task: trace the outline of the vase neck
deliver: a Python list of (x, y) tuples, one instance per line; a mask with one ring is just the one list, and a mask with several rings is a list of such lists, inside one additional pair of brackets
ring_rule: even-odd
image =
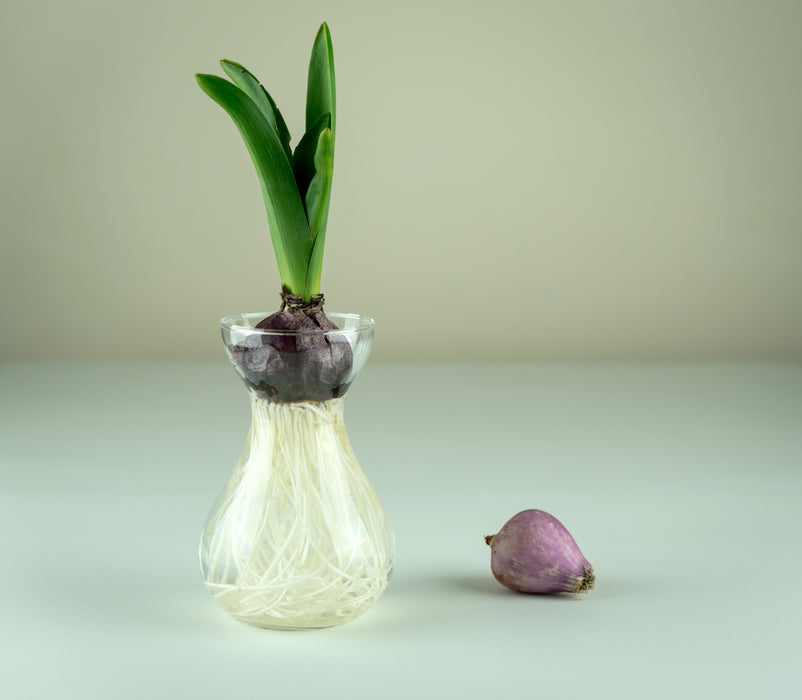
[(317, 422), (322, 423), (334, 423), (342, 420), (344, 409), (344, 397), (319, 402), (311, 401), (287, 402), (278, 402), (257, 396), (252, 394), (251, 399), (252, 420), (259, 423), (276, 421), (303, 422), (309, 424)]

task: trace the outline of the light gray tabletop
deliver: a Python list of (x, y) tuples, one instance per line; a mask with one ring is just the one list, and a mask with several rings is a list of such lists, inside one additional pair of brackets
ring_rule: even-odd
[[(7, 698), (416, 698), (441, 697), (622, 698), (776, 698), (799, 686), (802, 631), (800, 540), (802, 536), (802, 368), (795, 366), (727, 365), (628, 366), (390, 365), (369, 364), (347, 398), (346, 419), (355, 453), (394, 521), (398, 545), (396, 571), (387, 592), (365, 616), (340, 628), (292, 633), (253, 629), (228, 618), (205, 591), (197, 565), (197, 541), (207, 511), (232, 470), (249, 428), (249, 406), (244, 388), (223, 360), (213, 365), (47, 363), (0, 366), (0, 497), (1, 553), (0, 696)], [(494, 582), (484, 538), (524, 508), (542, 508), (563, 521), (597, 571), (597, 588), (580, 599), (515, 594)]]

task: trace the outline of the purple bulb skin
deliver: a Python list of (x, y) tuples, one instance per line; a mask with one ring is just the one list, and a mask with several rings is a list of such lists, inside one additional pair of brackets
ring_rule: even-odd
[(342, 335), (324, 333), (338, 328), (323, 312), (323, 295), (316, 295), (309, 303), (284, 291), (282, 295), (282, 308), (256, 324), (256, 331), (272, 331), (276, 333), (253, 334), (228, 348), (228, 353), (244, 382), (257, 397), (276, 402), (326, 401), (343, 396), (349, 387), (349, 376), (354, 362), (350, 342)]
[(508, 521), (496, 535), (485, 537), (486, 541), (491, 547), (491, 570), (496, 579), (506, 587), (520, 592), (545, 594), (586, 592), (594, 586), (595, 576), (591, 565), (582, 554), (573, 537), (558, 519), (542, 510), (531, 509), (520, 512)]

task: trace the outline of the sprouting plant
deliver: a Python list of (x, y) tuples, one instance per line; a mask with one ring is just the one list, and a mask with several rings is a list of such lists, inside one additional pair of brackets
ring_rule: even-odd
[(215, 75), (198, 74), (196, 78), (201, 88), (229, 114), (242, 136), (257, 172), (267, 212), (269, 226), (283, 289), (287, 293), (309, 304), (320, 291), (322, 263), (333, 175), (336, 111), (336, 92), (332, 43), (328, 26), (324, 22), (316, 35), (309, 64), (304, 134), (293, 151), (289, 131), (276, 102), (249, 70), (234, 61), (222, 60), (220, 65), (231, 82)]
[[(256, 329), (282, 332), (330, 330), (337, 328), (323, 312), (324, 298), (320, 291), (322, 263), (333, 175), (336, 116), (336, 93), (332, 43), (328, 26), (324, 22), (316, 35), (309, 64), (304, 134), (293, 151), (289, 130), (274, 99), (252, 74), (240, 64), (225, 59), (220, 63), (230, 81), (217, 76), (200, 74), (196, 76), (199, 86), (230, 115), (244, 140), (259, 178), (282, 285), (282, 308), (258, 322)], [(241, 374), (251, 389), (276, 401), (319, 400), (338, 394), (340, 385), (351, 368), (352, 352), (349, 343), (335, 334), (308, 333), (304, 334), (266, 334), (249, 338), (249, 345), (229, 346), (229, 351), (239, 364)]]

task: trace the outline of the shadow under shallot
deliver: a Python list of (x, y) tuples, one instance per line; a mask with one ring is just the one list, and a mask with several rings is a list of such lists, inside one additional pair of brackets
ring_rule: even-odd
[[(485, 615), (489, 606), (505, 605), (527, 595), (507, 589), (495, 580), (490, 572), (486, 574), (477, 574), (446, 572), (432, 572), (422, 576), (394, 577), (387, 590), (374, 607), (366, 616), (363, 629), (374, 626), (391, 626), (396, 630), (413, 629), (418, 631), (450, 624), (455, 621), (464, 620), (466, 615)], [(562, 602), (573, 600), (573, 595), (560, 596), (536, 596), (544, 599), (549, 598)]]

